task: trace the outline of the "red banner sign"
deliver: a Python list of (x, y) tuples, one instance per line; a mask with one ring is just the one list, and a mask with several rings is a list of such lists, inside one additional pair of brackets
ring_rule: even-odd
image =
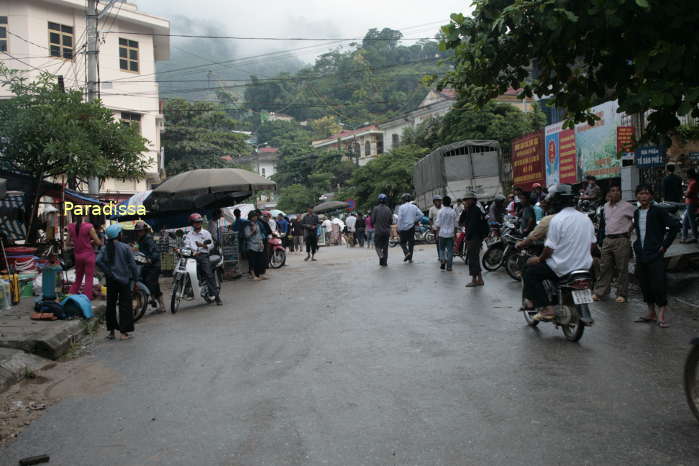
[(630, 153), (634, 152), (634, 128), (629, 126), (618, 126), (617, 129), (617, 153)]
[(546, 175), (544, 161), (544, 133), (542, 132), (532, 133), (514, 140), (512, 144), (512, 155), (513, 179), (514, 185), (519, 187), (526, 191), (530, 191), (533, 183), (545, 184)]
[(578, 182), (577, 169), (576, 144), (575, 131), (571, 129), (567, 130), (564, 130), (559, 133), (560, 146), (559, 150), (560, 158), (560, 183), (569, 184), (575, 184)]

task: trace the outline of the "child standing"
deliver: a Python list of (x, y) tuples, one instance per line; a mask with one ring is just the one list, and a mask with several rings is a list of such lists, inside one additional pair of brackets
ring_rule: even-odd
[[(106, 321), (107, 329), (109, 333), (107, 339), (115, 339), (115, 330), (119, 330), (121, 340), (126, 340), (130, 338), (128, 333), (134, 331), (131, 288), (138, 277), (137, 268), (131, 248), (121, 241), (122, 226), (118, 224), (108, 226), (106, 232), (107, 244), (100, 252), (97, 258), (96, 264), (106, 276), (107, 288), (107, 298)], [(119, 307), (119, 315), (117, 320), (117, 302)]]

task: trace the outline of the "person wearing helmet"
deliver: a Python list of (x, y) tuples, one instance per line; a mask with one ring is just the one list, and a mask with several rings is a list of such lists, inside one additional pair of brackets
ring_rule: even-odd
[(531, 205), (535, 205), (543, 200), (546, 196), (544, 192), (540, 183), (534, 183), (532, 186), (532, 190), (530, 194), (529, 193)]
[[(571, 185), (559, 184), (552, 186), (546, 199), (554, 211), (558, 212), (551, 220), (548, 231), (544, 249), (540, 256), (531, 259), (525, 269), (523, 279), (527, 309), (538, 308), (544, 309), (535, 316), (535, 320), (550, 320), (555, 317), (553, 309), (548, 300), (543, 281), (547, 279), (555, 280), (577, 270), (588, 270), (593, 266), (592, 247), (597, 243), (594, 226), (587, 215), (575, 209), (576, 201)], [(591, 317), (583, 315), (580, 319), (586, 323), (591, 323)]]
[(393, 214), (391, 210), (387, 205), (388, 199), (387, 195), (382, 193), (378, 197), (378, 203), (372, 211), (371, 216), (374, 227), (374, 242), (378, 257), (380, 266), (385, 267), (388, 265), (388, 254), (389, 240), (393, 223)]
[[(115, 330), (119, 330), (121, 340), (126, 340), (130, 338), (129, 333), (134, 331), (132, 303), (132, 286), (138, 278), (138, 271), (131, 248), (121, 240), (122, 227), (118, 224), (112, 224), (106, 230), (107, 245), (99, 252), (96, 263), (100, 270), (105, 274), (107, 287), (106, 324), (109, 339), (115, 339)], [(119, 316), (117, 320), (117, 303), (119, 310)]]
[(506, 213), (506, 204), (505, 206), (506, 198), (501, 193), (495, 196), (488, 210), (488, 219), (489, 223), (495, 223), (502, 224), (504, 221), (504, 217)]
[(586, 178), (586, 185), (581, 195), (580, 199), (591, 201), (591, 202), (595, 208), (602, 200), (602, 192), (600, 187), (596, 181), (596, 177), (589, 174)]
[(165, 310), (165, 306), (159, 284), (160, 270), (160, 252), (151, 234), (150, 234), (148, 225), (143, 221), (139, 219), (134, 228), (138, 250), (145, 255), (149, 262), (143, 266), (141, 271), (144, 283), (150, 291), (153, 298), (157, 300), (161, 312)]
[(190, 223), (193, 229), (185, 237), (184, 242), (184, 246), (191, 249), (194, 253), (194, 257), (197, 263), (197, 270), (205, 279), (209, 293), (215, 293), (214, 297), (217, 305), (223, 305), (219, 295), (219, 291), (216, 285), (209, 258), (210, 253), (213, 248), (213, 239), (210, 232), (202, 228), (203, 220), (202, 216), (198, 213), (194, 213), (189, 216)]
[(412, 263), (415, 241), (415, 228), (417, 223), (419, 223), (423, 215), (421, 210), (415, 204), (411, 202), (412, 198), (411, 195), (406, 193), (401, 196), (402, 203), (398, 210), (398, 215), (397, 228), (400, 238), (400, 244), (404, 254), (404, 262)]

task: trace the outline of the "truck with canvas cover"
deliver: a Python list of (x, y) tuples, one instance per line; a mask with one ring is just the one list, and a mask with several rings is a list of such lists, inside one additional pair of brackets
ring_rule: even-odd
[(450, 196), (454, 201), (464, 196), (466, 192), (475, 192), (480, 200), (492, 200), (496, 194), (502, 194), (502, 155), (500, 144), (493, 140), (465, 140), (440, 147), (417, 162), (414, 170), (413, 179), (416, 192), (416, 204), (423, 210), (428, 209), (432, 204), (432, 200), (435, 195)]

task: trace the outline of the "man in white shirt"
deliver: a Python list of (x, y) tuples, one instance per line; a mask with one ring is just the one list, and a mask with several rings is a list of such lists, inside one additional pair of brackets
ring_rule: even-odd
[(403, 203), (398, 209), (397, 228), (400, 238), (400, 244), (404, 254), (404, 262), (412, 263), (415, 241), (415, 225), (421, 220), (423, 213), (416, 205), (411, 202), (411, 195), (406, 193), (401, 196)]
[[(192, 249), (197, 264), (197, 268), (206, 281), (208, 291), (210, 296), (214, 296), (217, 305), (223, 305), (219, 295), (219, 290), (215, 282), (209, 259), (209, 254), (213, 247), (213, 240), (210, 232), (202, 228), (202, 216), (197, 213), (193, 213), (189, 219), (193, 229), (185, 236), (184, 243), (185, 247)], [(210, 243), (205, 243), (210, 240)]]
[[(577, 270), (590, 270), (593, 262), (591, 250), (596, 241), (594, 226), (588, 216), (575, 209), (575, 198), (570, 185), (556, 185), (550, 189), (547, 198), (555, 211), (559, 211), (551, 220), (544, 249), (541, 256), (531, 259), (524, 273), (524, 291), (525, 297), (533, 308), (544, 308), (541, 312), (535, 316), (535, 320), (550, 320), (555, 317), (554, 311), (549, 302), (542, 282), (547, 279), (555, 280)], [(586, 323), (590, 316), (582, 316), (581, 320)]]
[(443, 270), (452, 271), (454, 239), (457, 222), (457, 218), (455, 210), (451, 206), (451, 200), (449, 196), (443, 197), (443, 206), (440, 210), (438, 216), (438, 223), (439, 227), (438, 238), (438, 244), (441, 260), (440, 268)]
[(433, 205), (428, 212), (428, 216), (432, 230), (435, 232), (435, 239), (436, 247), (438, 255), (438, 259), (441, 263), (442, 260), (437, 233), (439, 226), (437, 222), (438, 218), (438, 214), (442, 207), (442, 197), (436, 194), (433, 198)]
[(348, 246), (354, 247), (356, 230), (356, 217), (354, 213), (350, 213), (348, 217), (345, 220), (347, 231)]

